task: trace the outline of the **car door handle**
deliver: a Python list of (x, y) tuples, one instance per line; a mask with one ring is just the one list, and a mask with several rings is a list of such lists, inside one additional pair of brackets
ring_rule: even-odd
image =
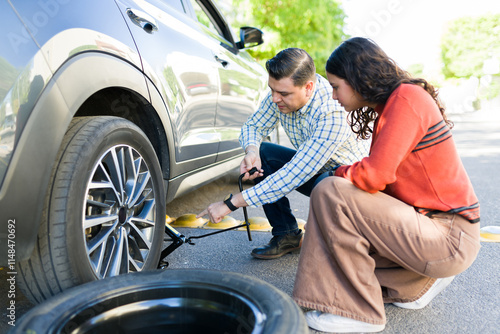
[(215, 58), (215, 60), (221, 64), (222, 64), (223, 67), (227, 67), (229, 64), (229, 62), (228, 61), (223, 59), (216, 55), (214, 56)]
[(140, 27), (145, 31), (151, 34), (153, 32), (158, 30), (158, 27), (155, 19), (154, 19), (149, 15), (139, 10), (128, 8), (127, 8), (126, 12), (129, 18), (130, 18), (132, 22)]

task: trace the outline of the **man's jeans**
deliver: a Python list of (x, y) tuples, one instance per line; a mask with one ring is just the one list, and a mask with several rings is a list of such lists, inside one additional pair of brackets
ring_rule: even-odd
[[(269, 222), (272, 227), (272, 235), (274, 236), (287, 234), (298, 231), (297, 219), (293, 216), (288, 198), (284, 197), (275, 202), (263, 205), (264, 211)], [(260, 182), (266, 177), (272, 174), (281, 168), (292, 159), (297, 151), (280, 145), (273, 144), (268, 142), (263, 142), (260, 147), (260, 156), (262, 163), (262, 168), (264, 171), (264, 177), (255, 179), (256, 184)], [(326, 172), (321, 174), (317, 174), (308, 181), (296, 189), (303, 195), (310, 196), (313, 189), (320, 181), (329, 176), (333, 175), (333, 172)]]

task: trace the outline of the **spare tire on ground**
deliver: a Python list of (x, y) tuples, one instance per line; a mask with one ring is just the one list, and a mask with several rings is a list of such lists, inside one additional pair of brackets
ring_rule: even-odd
[(275, 287), (259, 279), (236, 273), (212, 270), (190, 269), (173, 269), (131, 273), (88, 283), (68, 290), (47, 300), (26, 313), (16, 324), (15, 333), (131, 333), (266, 333), (275, 334), (308, 333), (307, 325), (301, 310), (290, 297)]

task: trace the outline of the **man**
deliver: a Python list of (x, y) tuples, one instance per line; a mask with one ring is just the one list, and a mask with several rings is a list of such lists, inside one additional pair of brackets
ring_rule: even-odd
[[(217, 223), (226, 215), (240, 207), (262, 205), (271, 226), (273, 237), (268, 244), (254, 249), (251, 254), (258, 259), (273, 259), (301, 248), (303, 233), (298, 227), (297, 222), (291, 211), (289, 201), (285, 196), (294, 189), (308, 197), (315, 185), (324, 178), (333, 174), (334, 170), (341, 165), (347, 165), (360, 160), (367, 152), (365, 145), (357, 140), (346, 121), (346, 115), (344, 111), (331, 96), (332, 89), (327, 80), (317, 74), (313, 60), (306, 51), (296, 48), (287, 48), (265, 63), (269, 78), (268, 83), (270, 91), (261, 103), (260, 107), (244, 124), (241, 131), (240, 142), (246, 154), (240, 166), (240, 174), (247, 173), (243, 179), (255, 180), (255, 186), (235, 195), (231, 195), (224, 201), (211, 204), (198, 217), (208, 214), (212, 222)], [(261, 141), (279, 125), (280, 123), (295, 149)], [(254, 166), (258, 171), (252, 175), (247, 174)]]

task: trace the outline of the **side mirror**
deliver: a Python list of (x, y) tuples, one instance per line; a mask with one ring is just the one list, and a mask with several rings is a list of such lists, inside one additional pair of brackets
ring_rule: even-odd
[(239, 49), (243, 49), (253, 47), (259, 45), (263, 43), (263, 32), (259, 29), (252, 27), (241, 27), (240, 30), (240, 41), (236, 43), (236, 44)]

